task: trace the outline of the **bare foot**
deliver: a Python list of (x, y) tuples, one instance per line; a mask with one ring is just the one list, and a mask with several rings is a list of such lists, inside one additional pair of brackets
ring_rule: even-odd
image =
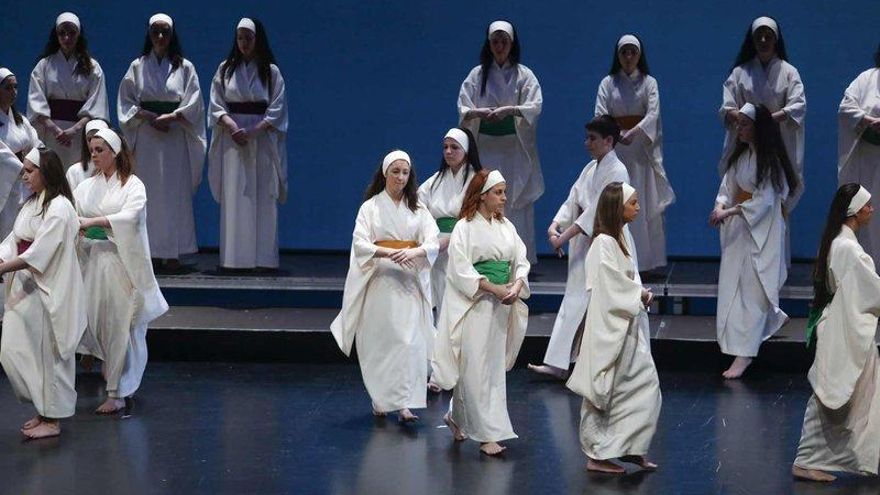
[(37, 439), (54, 437), (59, 436), (61, 431), (60, 424), (58, 421), (41, 421), (38, 425), (30, 429), (21, 431), (23, 434), (30, 439)]
[(737, 379), (741, 377), (744, 372), (749, 366), (752, 363), (753, 359), (748, 357), (737, 356), (734, 360), (729, 369), (723, 372), (722, 376), (726, 379)]
[(378, 417), (384, 417), (388, 415), (384, 412), (378, 411), (375, 405), (376, 404), (372, 404), (372, 412), (373, 416)]
[(446, 424), (453, 434), (454, 441), (458, 442), (466, 440), (467, 436), (463, 433), (459, 427), (452, 419), (449, 413), (446, 413), (443, 418), (445, 424)]
[(31, 429), (39, 425), (42, 421), (41, 417), (38, 415), (24, 423), (21, 429), (22, 431)]
[(398, 411), (398, 418), (399, 422), (404, 423), (410, 423), (418, 421), (419, 417), (414, 415), (409, 409), (405, 408)]
[(792, 475), (797, 479), (809, 481), (828, 482), (834, 481), (836, 477), (826, 472), (820, 470), (806, 469), (793, 464), (792, 469)]
[(590, 471), (612, 474), (622, 474), (626, 472), (624, 468), (609, 460), (595, 460), (588, 457), (587, 466), (587, 470)]
[(105, 414), (103, 415), (114, 414), (125, 408), (125, 401), (121, 399), (108, 398), (105, 402), (100, 405), (95, 411), (96, 414)]
[(480, 451), (484, 454), (491, 456), (496, 456), (501, 454), (507, 448), (495, 442), (490, 442), (486, 443), (482, 443), (480, 447)]
[(528, 369), (537, 373), (541, 374), (548, 375), (561, 380), (565, 380), (568, 376), (568, 370), (563, 370), (563, 369), (548, 365), (538, 365), (528, 364)]
[(628, 455), (619, 458), (620, 461), (637, 465), (644, 470), (649, 471), (655, 471), (658, 467), (658, 465), (648, 460), (646, 456), (640, 455)]

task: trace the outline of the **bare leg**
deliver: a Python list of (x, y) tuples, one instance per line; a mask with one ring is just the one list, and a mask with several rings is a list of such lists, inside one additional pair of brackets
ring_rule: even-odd
[(611, 474), (622, 474), (626, 472), (624, 468), (609, 460), (596, 460), (588, 457), (587, 466), (587, 471), (599, 472)]
[(528, 364), (528, 369), (537, 373), (547, 375), (561, 380), (565, 380), (568, 376), (568, 370), (566, 370), (549, 365), (538, 365)]
[(124, 409), (125, 405), (125, 401), (122, 399), (112, 398), (108, 398), (105, 402), (100, 405), (95, 411), (95, 413), (100, 414), (113, 414), (119, 411)]
[(657, 469), (658, 465), (648, 460), (646, 456), (640, 455), (629, 455), (618, 458), (620, 461), (628, 463), (636, 464), (641, 468), (648, 471), (653, 471)]
[(399, 422), (404, 423), (410, 423), (418, 421), (419, 417), (414, 415), (409, 409), (405, 408), (398, 411)]
[(27, 430), (33, 428), (37, 426), (41, 423), (42, 419), (39, 415), (36, 415), (36, 416), (24, 423), (21, 429), (22, 431)]
[(22, 431), (23, 434), (30, 439), (37, 439), (55, 437), (60, 435), (61, 430), (59, 421), (56, 419), (41, 418), (41, 422), (35, 427)]
[(797, 479), (809, 481), (828, 482), (834, 481), (836, 477), (826, 472), (819, 470), (808, 469), (793, 465), (792, 468), (792, 475)]
[(507, 447), (502, 446), (496, 442), (488, 442), (486, 443), (482, 443), (480, 447), (480, 451), (484, 454), (491, 456), (496, 456), (501, 454)]
[(444, 422), (449, 428), (453, 435), (454, 441), (458, 442), (466, 440), (467, 436), (463, 433), (459, 427), (452, 419), (449, 413), (446, 413), (443, 418)]
[(734, 360), (729, 369), (723, 372), (722, 376), (727, 379), (736, 379), (740, 378), (745, 371), (749, 366), (752, 363), (753, 359), (748, 357), (737, 356)]

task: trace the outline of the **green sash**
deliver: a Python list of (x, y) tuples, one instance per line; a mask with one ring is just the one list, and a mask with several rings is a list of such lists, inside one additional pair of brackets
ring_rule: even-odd
[(454, 227), (458, 220), (457, 218), (449, 217), (442, 217), (436, 219), (437, 225), (441, 233), (451, 233)]
[(510, 261), (498, 260), (488, 260), (476, 263), (473, 266), (479, 274), (486, 277), (489, 282), (498, 285), (504, 285), (508, 283), (510, 279)]
[(492, 136), (501, 136), (514, 135), (516, 134), (515, 121), (514, 117), (511, 115), (497, 122), (490, 122), (485, 120), (481, 120), (479, 132), (481, 134)]
[(158, 115), (168, 114), (174, 112), (179, 106), (180, 102), (172, 101), (142, 101), (140, 104), (140, 108), (154, 113)]
[(824, 310), (825, 306), (817, 308), (811, 308), (808, 316), (808, 320), (806, 330), (806, 345), (808, 348), (815, 344), (816, 340), (817, 340), (816, 331), (819, 320)]
[(94, 226), (86, 229), (84, 232), (85, 237), (90, 239), (97, 240), (107, 240), (108, 238), (106, 229), (100, 227)]
[(876, 131), (872, 127), (868, 127), (862, 132), (861, 139), (871, 144), (876, 145), (880, 145), (880, 132)]

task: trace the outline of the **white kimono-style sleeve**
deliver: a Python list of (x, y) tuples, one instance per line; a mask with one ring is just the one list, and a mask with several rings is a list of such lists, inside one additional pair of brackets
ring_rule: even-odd
[(719, 110), (719, 116), (723, 125), (729, 127), (726, 119), (727, 113), (731, 110), (737, 110), (742, 106), (739, 102), (741, 98), (738, 85), (739, 74), (743, 69), (738, 67), (733, 70), (725, 81), (722, 88), (722, 105)]
[(14, 232), (10, 232), (4, 240), (0, 244), (0, 262), (5, 262), (9, 261), (13, 259), (17, 256), (17, 240)]
[(44, 273), (65, 241), (65, 236), (68, 225), (66, 219), (51, 211), (51, 207), (45, 214), (41, 223), (35, 234), (34, 239), (29, 248), (17, 257), (26, 262), (32, 269), (39, 273)]
[[(479, 89), (479, 83), (481, 68), (478, 66), (471, 71), (463, 82), (460, 89), (458, 100), (459, 122), (462, 125), (465, 121), (465, 117), (468, 112), (477, 108), (474, 97)], [(471, 119), (474, 121), (479, 122), (479, 119)]]
[(285, 81), (279, 69), (275, 65), (271, 65), (271, 76), (273, 81), (272, 88), (272, 92), (269, 97), (268, 106), (264, 118), (264, 120), (272, 126), (276, 130), (283, 133), (287, 132), (288, 124), (288, 108), (285, 90)]
[(372, 268), (372, 263), (378, 247), (374, 242), (376, 240), (372, 230), (373, 206), (372, 202), (369, 201), (362, 204), (358, 212), (353, 233), (352, 250), (352, 258), (361, 269), (365, 269)]
[(420, 224), (418, 239), (421, 248), (425, 250), (426, 254), (426, 259), (427, 265), (432, 266), (435, 262), (439, 253), (439, 229), (436, 222), (427, 209), (421, 202), (416, 212), (419, 218)]
[(649, 140), (653, 143), (657, 140), (659, 134), (658, 123), (660, 116), (660, 101), (658, 85), (655, 79), (651, 77), (646, 77), (644, 84), (646, 85), (647, 97), (647, 108), (645, 116), (637, 125), (644, 133)]
[(520, 116), (524, 119), (526, 124), (531, 127), (535, 126), (542, 111), (543, 100), (541, 87), (537, 78), (532, 71), (521, 66), (519, 72), (522, 79), (519, 91), (519, 102), (516, 108)]
[(209, 126), (214, 127), (218, 126), (220, 119), (225, 115), (229, 113), (225, 97), (225, 90), (223, 82), (223, 64), (221, 64), (217, 70), (211, 84), (210, 95), (210, 99), (208, 113)]
[(735, 168), (729, 167), (722, 178), (715, 201), (716, 204), (720, 204), (725, 208), (730, 208), (734, 206), (733, 201), (738, 187), (735, 182)]
[(4, 208), (7, 202), (12, 200), (15, 192), (13, 188), (18, 182), (17, 181), (22, 169), (23, 163), (2, 140), (0, 142), (0, 209)]
[(89, 91), (87, 96), (83, 105), (78, 113), (78, 117), (82, 118), (85, 117), (109, 119), (109, 106), (104, 73), (100, 65), (96, 60), (92, 59), (93, 68), (88, 78), (88, 83)]
[(806, 102), (804, 86), (797, 69), (792, 66), (788, 65), (789, 71), (787, 71), (788, 79), (788, 88), (786, 94), (786, 100), (783, 109), (791, 121), (797, 125), (802, 126), (804, 122), (806, 111)]
[(594, 110), (594, 116), (609, 115), (608, 98), (609, 100), (610, 87), (612, 83), (612, 76), (605, 76), (598, 87)]
[(48, 61), (44, 58), (39, 61), (34, 68), (30, 76), (28, 91), (28, 96), (27, 113), (28, 119), (35, 123), (41, 117), (49, 118), (52, 114), (48, 103), (48, 99), (45, 76), (45, 67)]
[(867, 127), (867, 123), (864, 119), (868, 112), (862, 106), (862, 98), (870, 84), (873, 73), (879, 69), (874, 69), (864, 72), (851, 82), (845, 91), (843, 98), (839, 105), (838, 114), (838, 175), (842, 183), (851, 181), (843, 174), (853, 151), (858, 144), (862, 134)]
[(514, 282), (522, 279), (523, 285), (519, 298), (522, 299), (528, 299), (530, 296), (530, 288), (528, 280), (528, 276), (530, 271), (530, 263), (527, 256), (527, 249), (524, 243), (516, 231), (515, 227), (511, 222), (507, 221), (514, 234), (515, 242), (514, 255), (511, 261), (511, 276), (510, 283)]
[[(740, 203), (742, 215), (749, 227), (748, 229), (757, 247), (761, 250), (769, 238), (773, 222), (773, 215), (774, 209), (779, 208), (778, 204), (779, 196), (776, 191), (770, 178), (766, 177), (762, 183), (752, 194), (752, 197), (746, 201)], [(787, 187), (785, 191), (787, 195)]]
[(470, 300), (476, 299), (479, 295), (479, 286), (480, 280), (486, 278), (477, 272), (473, 265), (469, 250), (470, 225), (465, 225), (461, 228), (465, 221), (458, 221), (451, 234), (447, 252), (449, 257), (447, 268), (447, 285), (452, 287)]
[(134, 146), (132, 143), (132, 136), (136, 134), (139, 123), (136, 117), (140, 109), (140, 91), (137, 79), (139, 65), (141, 58), (132, 61), (120, 84), (118, 91), (117, 106), (117, 115), (119, 120), (119, 124), (126, 133), (126, 137), (129, 141), (129, 146)]
[(567, 198), (560, 206), (556, 214), (552, 220), (559, 225), (562, 230), (566, 229), (575, 222), (582, 212), (577, 200), (580, 195), (580, 187), (582, 183), (581, 176), (582, 178), (585, 172), (582, 172), (576, 181), (571, 187)]

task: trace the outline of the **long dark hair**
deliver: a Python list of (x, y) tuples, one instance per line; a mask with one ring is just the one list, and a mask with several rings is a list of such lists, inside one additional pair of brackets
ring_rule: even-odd
[[(273, 83), (271, 75), (271, 65), (276, 63), (275, 58), (269, 44), (263, 24), (257, 18), (250, 18), (253, 22), (256, 28), (255, 35), (255, 42), (253, 62), (257, 64), (258, 75), (262, 84), (268, 88), (269, 95), (271, 96), (273, 89)], [(223, 75), (221, 82), (225, 89), (226, 80), (231, 78), (234, 73), (236, 68), (242, 63), (243, 57), (237, 46), (237, 33), (238, 27), (234, 31), (232, 48), (223, 64), (221, 71)]]
[[(752, 60), (757, 54), (752, 36), (751, 22), (748, 27), (742, 44), (739, 52), (731, 69), (732, 70)], [(777, 25), (777, 30), (776, 35), (777, 39), (776, 46), (776, 56), (781, 60), (788, 61), (781, 25), (773, 18), (769, 16), (764, 16), (774, 20)]]
[(878, 46), (877, 50), (874, 55), (874, 62), (876, 67), (880, 69), (880, 44), (878, 44)]
[[(494, 59), (491, 49), (491, 43), (487, 34), (480, 54), (481, 74), (481, 95), (485, 94), (486, 85), (489, 71), (491, 70)], [(520, 60), (521, 52), (519, 40), (515, 27), (513, 27), (513, 38), (510, 52), (508, 57), (508, 61), (514, 68), (518, 65)], [(488, 33), (491, 22), (483, 32)], [(510, 23), (512, 27), (514, 25)]]
[[(74, 73), (79, 74), (85, 77), (89, 76), (93, 69), (93, 66), (84, 29), (83, 27), (78, 27), (79, 32), (77, 42), (74, 49), (74, 54), (77, 60), (76, 67)], [(50, 30), (47, 42), (41, 55), (39, 56), (38, 61), (50, 56), (54, 54), (60, 50), (61, 46), (58, 40), (57, 27), (53, 25), (52, 29)]]
[[(483, 168), (480, 161), (477, 143), (472, 134), (468, 129), (459, 127), (458, 129), (462, 131), (467, 135), (468, 141), (468, 151), (465, 159), (464, 168), (464, 173), (462, 181), (462, 187), (467, 181), (469, 173), (469, 169), (468, 164), (475, 172), (479, 172)], [(440, 165), (437, 174), (437, 178), (431, 186), (431, 190), (437, 187), (450, 167), (446, 162), (444, 157), (441, 156)]]
[(624, 223), (624, 212), (622, 182), (612, 182), (605, 186), (597, 202), (593, 230), (593, 239), (602, 234), (608, 235), (617, 241), (619, 246), (626, 256), (629, 256), (624, 240), (623, 233)]
[[(644, 48), (644, 44), (641, 39), (636, 35), (632, 35), (639, 41), (640, 45), (639, 51), (640, 55), (639, 61), (637, 65), (639, 72), (645, 75), (649, 75), (650, 73), (647, 60), (646, 52)], [(622, 68), (619, 59), (619, 51), (617, 45), (619, 38), (614, 44), (612, 60), (612, 64), (608, 74), (612, 76), (617, 75)]]
[[(88, 145), (88, 138), (85, 125), (81, 132), (81, 151), (80, 164), (84, 172), (88, 172), (88, 165), (91, 159), (91, 154)], [(107, 119), (97, 117), (89, 119), (89, 123), (93, 120), (100, 120), (104, 122), (108, 125), (108, 129), (111, 125)], [(93, 131), (93, 133), (97, 131)]]
[[(22, 116), (15, 107), (15, 100), (10, 105), (10, 110), (12, 111), (14, 122), (15, 120), (16, 125), (21, 125), (23, 121), (23, 117)], [(16, 82), (18, 77), (14, 74), (10, 74), (10, 75), (0, 81), (0, 86), (10, 77), (16, 77)]]
[(858, 193), (860, 185), (855, 183), (848, 183), (839, 187), (832, 201), (827, 217), (813, 271), (812, 277), (814, 292), (814, 296), (811, 307), (817, 309), (829, 303), (833, 296), (829, 291), (827, 282), (828, 272), (828, 259), (832, 242), (840, 232), (846, 220), (848, 206), (854, 196)]
[[(789, 188), (789, 197), (794, 194), (799, 185), (799, 180), (785, 149), (778, 124), (774, 121), (770, 112), (763, 104), (756, 107), (756, 118), (754, 124), (754, 144), (757, 166), (755, 183), (759, 185), (769, 177), (777, 193), (783, 189), (783, 177)], [(749, 148), (748, 143), (739, 142), (727, 162), (726, 170), (731, 168), (741, 154)]]
[[(172, 72), (180, 67), (184, 58), (181, 44), (178, 35), (178, 30), (172, 26), (170, 40), (166, 55), (170, 60), (172, 68)], [(153, 45), (150, 36), (150, 26), (148, 26), (143, 45), (141, 56), (144, 57), (148, 56), (153, 50)]]
[[(60, 195), (65, 197), (73, 204), (74, 202), (73, 195), (65, 174), (65, 170), (56, 152), (48, 148), (40, 147), (38, 149), (40, 156), (40, 164), (38, 168), (41, 177), (45, 187), (45, 196), (41, 208), (40, 216), (44, 216), (52, 200)], [(38, 198), (38, 194), (32, 194), (27, 201), (33, 201)]]
[[(403, 190), (403, 196), (409, 209), (414, 212), (418, 209), (418, 187), (416, 175), (416, 171), (414, 165), (410, 162), (410, 172), (408, 180)], [(386, 178), (382, 169), (381, 161), (373, 176), (370, 184), (366, 190), (363, 199), (363, 203), (385, 190), (386, 182)]]

